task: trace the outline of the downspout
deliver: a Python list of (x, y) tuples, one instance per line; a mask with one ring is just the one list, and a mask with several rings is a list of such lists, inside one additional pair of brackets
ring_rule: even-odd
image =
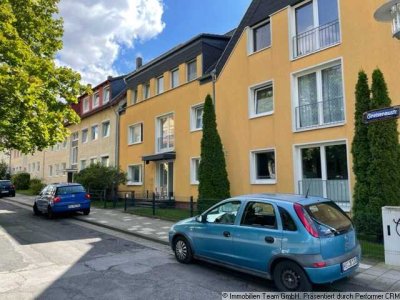
[(116, 166), (119, 170), (119, 139), (120, 125), (120, 121), (119, 106), (118, 105), (113, 107), (113, 109), (116, 116), (116, 127), (115, 125), (116, 130), (115, 147), (115, 168)]
[(215, 89), (216, 81), (216, 77), (217, 79), (216, 73), (216, 69), (214, 69), (211, 71), (212, 83), (212, 90), (213, 96), (212, 96), (214, 107), (215, 110), (216, 108), (216, 98), (215, 100), (216, 94), (216, 87)]

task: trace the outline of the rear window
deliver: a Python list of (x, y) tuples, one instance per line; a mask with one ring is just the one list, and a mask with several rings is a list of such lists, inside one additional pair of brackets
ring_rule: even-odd
[(0, 185), (3, 186), (10, 186), (12, 184), (11, 181), (0, 181)]
[(325, 202), (313, 204), (306, 206), (306, 208), (309, 214), (316, 222), (330, 227), (334, 229), (338, 232), (347, 231), (352, 225), (352, 223), (348, 216), (333, 202)]
[(85, 190), (82, 185), (77, 185), (75, 186), (71, 186), (59, 187), (57, 190), (57, 195), (64, 195), (71, 194), (84, 193), (85, 191)]

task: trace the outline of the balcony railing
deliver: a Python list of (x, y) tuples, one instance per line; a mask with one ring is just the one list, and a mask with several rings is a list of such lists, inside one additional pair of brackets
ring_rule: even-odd
[(298, 188), (300, 194), (305, 195), (309, 190), (308, 195), (310, 196), (314, 196), (327, 198), (333, 201), (337, 204), (343, 208), (350, 208), (350, 198), (349, 183), (347, 179), (334, 179), (330, 180), (314, 179), (305, 179), (298, 181)]
[(295, 108), (296, 122), (296, 128), (301, 129), (326, 125), (340, 123), (344, 121), (344, 112), (343, 97), (337, 97), (326, 101), (317, 102), (309, 104), (299, 106)]
[(165, 135), (167, 136), (159, 137), (157, 139), (157, 151), (159, 152), (163, 152), (170, 151), (174, 150), (174, 135)]
[(301, 56), (314, 52), (320, 49), (328, 47), (333, 45), (339, 43), (340, 39), (340, 32), (339, 19), (334, 21), (326, 24), (312, 29), (308, 31), (304, 32), (293, 37), (293, 55), (295, 58)]

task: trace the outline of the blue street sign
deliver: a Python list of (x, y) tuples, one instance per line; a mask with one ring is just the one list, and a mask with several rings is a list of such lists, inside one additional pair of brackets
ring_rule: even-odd
[(395, 107), (390, 107), (374, 110), (368, 111), (363, 114), (363, 122), (366, 124), (378, 121), (382, 121), (395, 119), (400, 117), (400, 106), (393, 106)]

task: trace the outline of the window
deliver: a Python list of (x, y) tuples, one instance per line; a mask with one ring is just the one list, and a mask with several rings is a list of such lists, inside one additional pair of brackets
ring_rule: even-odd
[(192, 61), (187, 63), (187, 81), (189, 82), (197, 78), (197, 61), (195, 60)]
[(86, 96), (83, 100), (83, 113), (85, 113), (89, 111), (89, 98), (87, 97)]
[(95, 125), (91, 127), (91, 140), (97, 140), (98, 138), (98, 125)]
[(340, 41), (340, 33), (338, 7), (338, 3), (337, 0), (313, 0), (297, 7), (294, 11), (294, 17), (295, 35), (293, 39), (294, 49), (293, 53), (294, 57), (304, 55), (335, 44)]
[(279, 212), (281, 217), (283, 229), (285, 231), (296, 231), (297, 229), (297, 227), (293, 219), (288, 211), (281, 207), (279, 207)]
[(193, 131), (202, 129), (203, 125), (203, 119), (204, 105), (202, 104), (200, 105), (199, 105), (192, 107), (191, 114), (191, 130)]
[(251, 53), (253, 53), (259, 51), (268, 47), (271, 45), (271, 36), (270, 23), (269, 21), (267, 22), (256, 26), (252, 28), (251, 29), (251, 36), (250, 40), (251, 44)]
[(63, 172), (65, 172), (66, 168), (66, 163), (62, 163), (61, 170)]
[(91, 158), (90, 161), (90, 165), (98, 164), (97, 163), (97, 158)]
[(78, 132), (74, 132), (71, 137), (71, 167), (77, 167), (78, 159), (78, 148), (79, 134)]
[(36, 168), (37, 166), (37, 171), (40, 171), (40, 162), (37, 162)]
[(265, 116), (273, 113), (274, 109), (273, 96), (273, 86), (271, 82), (267, 84), (262, 86), (258, 86), (250, 89), (250, 117)]
[(171, 71), (171, 88), (175, 88), (175, 87), (179, 86), (179, 70), (178, 68)]
[(133, 166), (128, 166), (128, 185), (141, 185), (142, 183), (142, 165), (131, 165)]
[(100, 99), (99, 94), (98, 92), (94, 94), (93, 97), (93, 108), (95, 108), (99, 106), (100, 104)]
[(277, 227), (275, 212), (273, 205), (268, 203), (260, 202), (249, 202), (244, 212), (242, 220), (241, 225), (261, 227), (264, 227), (272, 229), (276, 229)]
[(66, 138), (63, 143), (63, 148), (64, 150), (67, 146), (67, 144), (68, 140)]
[(164, 78), (165, 77), (161, 76), (157, 78), (157, 94), (160, 94), (164, 92)]
[(200, 158), (192, 158), (191, 161), (191, 184), (199, 184), (199, 173)]
[(344, 121), (344, 108), (342, 74), (341, 65), (336, 65), (318, 70), (303, 75), (299, 75), (295, 78), (297, 86), (296, 113), (295, 111), (296, 121), (296, 128), (299, 129), (309, 128), (332, 124), (340, 123)]
[(275, 159), (275, 150), (261, 150), (259, 151), (255, 151), (251, 153), (251, 180), (252, 184), (271, 184), (276, 183)]
[(210, 223), (232, 225), (234, 224), (237, 216), (237, 214), (240, 208), (241, 202), (239, 201), (230, 201), (232, 202), (227, 202), (220, 205), (214, 208), (206, 214), (206, 219), (208, 223)]
[(86, 168), (86, 160), (81, 160), (80, 165), (80, 169), (82, 170)]
[(110, 99), (110, 89), (109, 87), (105, 87), (103, 91), (103, 104), (108, 103)]
[(131, 103), (132, 105), (137, 103), (138, 99), (138, 93), (137, 89), (133, 89), (135, 90), (131, 90)]
[(156, 134), (157, 138), (157, 152), (161, 152), (172, 151), (174, 148), (174, 116), (173, 114), (169, 114), (158, 118), (157, 121), (157, 130)]
[(143, 85), (143, 98), (144, 100), (149, 98), (150, 96), (150, 84), (149, 82), (144, 84)]
[(53, 176), (53, 167), (51, 164), (49, 167), (49, 176)]
[(109, 165), (109, 156), (104, 156), (102, 157), (101, 158), (101, 164), (104, 166), (108, 167)]
[(110, 121), (107, 121), (102, 123), (102, 136), (103, 138), (106, 137), (110, 136)]
[(129, 126), (129, 130), (128, 135), (129, 133), (128, 139), (128, 143), (131, 144), (137, 144), (143, 142), (143, 125), (144, 124), (140, 123), (138, 124), (137, 124)]
[(58, 176), (59, 174), (59, 164), (55, 164), (55, 175)]
[(82, 132), (82, 143), (86, 143), (88, 140), (88, 129), (83, 129)]

